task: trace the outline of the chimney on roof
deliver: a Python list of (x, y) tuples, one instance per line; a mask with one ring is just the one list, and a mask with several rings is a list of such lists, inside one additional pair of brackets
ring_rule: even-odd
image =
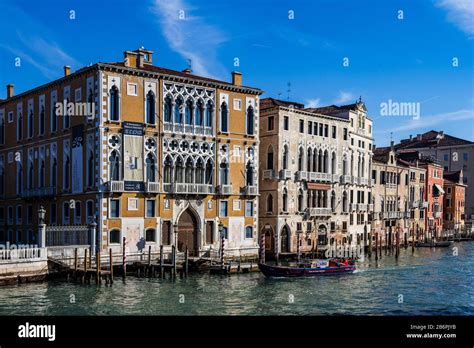
[(138, 49), (133, 51), (124, 51), (124, 66), (128, 67), (137, 68), (142, 68), (146, 65), (152, 65), (152, 59), (153, 51), (147, 50), (143, 46)]
[(417, 140), (420, 141), (422, 140), (422, 134), (417, 134)]
[(241, 86), (242, 84), (242, 73), (235, 71), (233, 71), (232, 74), (232, 84), (237, 86)]
[(70, 75), (71, 67), (68, 65), (64, 65), (64, 76), (68, 76)]
[(6, 86), (7, 90), (7, 99), (13, 97), (14, 93), (14, 86), (13, 84), (9, 84)]
[(412, 141), (413, 139), (413, 137), (410, 133), (409, 140)]
[(191, 68), (187, 68), (181, 71), (184, 73), (189, 74), (193, 73), (192, 72), (192, 69)]

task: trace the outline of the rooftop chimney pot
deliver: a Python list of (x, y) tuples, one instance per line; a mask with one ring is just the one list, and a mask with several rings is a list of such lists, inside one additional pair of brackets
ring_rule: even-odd
[(68, 76), (70, 75), (71, 67), (69, 65), (65, 65), (64, 68), (64, 76)]
[(5, 87), (7, 87), (7, 98), (9, 98), (13, 97), (14, 93), (14, 86), (13, 84), (9, 84)]
[(232, 84), (237, 86), (241, 86), (242, 84), (242, 73), (235, 71), (233, 71), (232, 74)]

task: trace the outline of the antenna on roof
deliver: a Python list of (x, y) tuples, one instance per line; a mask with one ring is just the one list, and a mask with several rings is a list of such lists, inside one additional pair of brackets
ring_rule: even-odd
[(282, 93), (280, 91), (278, 94), (278, 99), (282, 99), (281, 98)]
[(188, 65), (188, 69), (191, 69), (192, 61), (191, 59), (187, 59)]
[(393, 132), (390, 132), (390, 140), (392, 143), (393, 139)]
[(288, 88), (287, 91), (288, 95), (287, 93), (287, 98), (288, 102), (290, 100), (291, 84), (289, 81), (287, 84)]
[(362, 99), (360, 95), (359, 100), (359, 101), (357, 102), (362, 103)]

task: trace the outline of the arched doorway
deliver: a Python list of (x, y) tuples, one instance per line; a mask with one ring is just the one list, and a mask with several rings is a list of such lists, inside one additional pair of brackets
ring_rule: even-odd
[(187, 246), (190, 257), (191, 256), (198, 256), (198, 236), (198, 226), (197, 219), (190, 209), (186, 209), (179, 218), (178, 223), (178, 237), (177, 235), (178, 242), (177, 247), (179, 252), (184, 252)]
[(290, 231), (288, 226), (286, 225), (282, 228), (280, 240), (280, 244), (281, 248), (280, 247), (281, 253), (286, 253), (290, 252)]

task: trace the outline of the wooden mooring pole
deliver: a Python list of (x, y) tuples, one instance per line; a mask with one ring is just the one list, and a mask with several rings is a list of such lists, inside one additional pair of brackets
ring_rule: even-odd
[(375, 235), (375, 260), (378, 261), (378, 241), (379, 237), (378, 236), (378, 232), (376, 232)]
[(126, 277), (126, 237), (123, 237), (122, 254), (122, 275), (124, 281)]
[(77, 272), (78, 264), (78, 248), (75, 248), (74, 253), (74, 271)]
[(160, 245), (160, 278), (162, 279), (164, 275), (164, 270), (163, 266), (164, 262), (163, 245)]
[(188, 269), (189, 255), (189, 251), (187, 246), (186, 245), (185, 256), (184, 273), (185, 277), (189, 276), (188, 275)]
[(113, 282), (113, 263), (112, 248), (109, 248), (109, 257), (110, 273), (110, 284), (114, 283)]
[(172, 278), (175, 279), (176, 277), (176, 247), (174, 244), (172, 247)]

